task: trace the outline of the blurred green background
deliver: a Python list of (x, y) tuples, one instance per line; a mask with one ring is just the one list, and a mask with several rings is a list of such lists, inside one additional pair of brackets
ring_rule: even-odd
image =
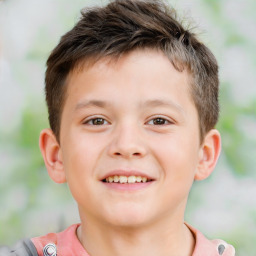
[[(48, 177), (38, 146), (38, 139), (41, 128), (48, 127), (47, 114), (44, 98), (44, 80), (45, 62), (50, 52), (59, 40), (60, 36), (73, 26), (79, 18), (81, 8), (95, 4), (103, 4), (107, 1), (65, 0), (0, 0), (0, 244), (13, 244), (17, 239), (35, 236), (58, 231), (79, 220), (75, 202), (73, 201), (66, 185), (55, 185)], [(210, 238), (222, 238), (235, 246), (239, 256), (256, 255), (256, 89), (256, 0), (170, 0), (170, 2), (187, 21), (192, 23), (201, 38), (212, 50), (219, 61), (221, 85), (221, 115), (218, 127), (222, 135), (223, 148), (221, 157), (215, 171), (208, 180), (195, 183), (191, 193), (185, 220), (198, 228)]]

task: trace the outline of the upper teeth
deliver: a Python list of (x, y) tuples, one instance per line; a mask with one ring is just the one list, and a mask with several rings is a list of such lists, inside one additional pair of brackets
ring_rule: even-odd
[(118, 183), (129, 183), (144, 182), (144, 183), (148, 181), (149, 180), (145, 177), (137, 176), (124, 176), (120, 175), (122, 176), (114, 175), (116, 176), (110, 176), (106, 178), (106, 182), (113, 183), (111, 182)]

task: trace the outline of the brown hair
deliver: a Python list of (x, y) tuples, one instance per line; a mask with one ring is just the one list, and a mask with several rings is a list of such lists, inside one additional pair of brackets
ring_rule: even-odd
[(50, 126), (59, 141), (60, 131), (61, 116), (65, 100), (66, 85), (68, 74), (80, 64), (92, 59), (95, 61), (108, 56), (115, 58), (136, 49), (142, 49), (147, 48), (161, 50), (170, 60), (176, 69), (181, 72), (185, 69), (191, 74), (191, 94), (199, 115), (199, 124), (201, 140), (208, 131), (214, 127), (217, 122), (219, 113), (218, 94), (218, 67), (217, 62), (214, 56), (208, 48), (198, 40), (194, 34), (184, 28), (177, 20), (175, 10), (170, 8), (161, 1), (155, 0), (117, 0), (110, 2), (106, 7), (97, 7), (82, 10), (82, 16), (78, 23), (68, 32), (62, 37), (59, 43), (48, 58), (45, 82), (46, 99), (48, 107)]

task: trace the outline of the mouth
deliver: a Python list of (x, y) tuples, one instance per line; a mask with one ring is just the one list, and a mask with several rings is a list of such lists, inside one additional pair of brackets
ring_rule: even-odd
[(133, 175), (129, 176), (121, 175), (115, 175), (113, 176), (109, 176), (103, 179), (102, 182), (107, 183), (112, 183), (127, 184), (144, 183), (152, 182), (154, 180), (144, 176), (137, 176)]

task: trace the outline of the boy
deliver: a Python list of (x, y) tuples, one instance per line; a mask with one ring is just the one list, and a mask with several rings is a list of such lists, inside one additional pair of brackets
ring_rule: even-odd
[(81, 223), (73, 225), (61, 233), (33, 238), (19, 245), (15, 255), (102, 256), (154, 255), (163, 256), (215, 256), (219, 255), (228, 256), (234, 255), (234, 248), (220, 240), (209, 241), (200, 232), (184, 222), (184, 213), (189, 192), (194, 180), (202, 180), (208, 177), (214, 169), (220, 152), (221, 144), (220, 134), (214, 127), (218, 118), (218, 68), (216, 60), (208, 48), (199, 41), (195, 35), (184, 29), (176, 19), (174, 10), (167, 8), (161, 1), (116, 0), (104, 7), (85, 10), (81, 19), (72, 30), (65, 34), (47, 61), (46, 82), (46, 98), (51, 129), (42, 130), (40, 137), (40, 148), (50, 177), (57, 183), (67, 182), (72, 194), (78, 205)]

